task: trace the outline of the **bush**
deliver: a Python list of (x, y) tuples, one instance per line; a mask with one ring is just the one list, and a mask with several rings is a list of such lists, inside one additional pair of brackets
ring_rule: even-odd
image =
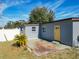
[(21, 46), (25, 46), (27, 42), (27, 39), (25, 35), (21, 34), (20, 35), (16, 35), (14, 40), (16, 41), (16, 45), (20, 47)]

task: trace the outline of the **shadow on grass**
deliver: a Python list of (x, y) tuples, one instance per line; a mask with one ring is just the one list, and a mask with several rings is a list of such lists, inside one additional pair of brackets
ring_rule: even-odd
[(20, 46), (19, 44), (15, 43), (12, 44), (13, 47), (22, 48), (25, 50), (27, 50), (27, 46)]
[(19, 48), (21, 46), (19, 44), (15, 43), (13, 43), (12, 46)]

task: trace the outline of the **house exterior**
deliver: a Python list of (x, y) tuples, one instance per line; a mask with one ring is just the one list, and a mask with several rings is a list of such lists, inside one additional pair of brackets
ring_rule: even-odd
[(42, 24), (41, 27), (40, 37), (43, 39), (50, 41), (55, 41), (53, 40), (58, 41), (66, 45), (72, 46), (76, 46), (79, 45), (79, 37), (78, 39), (79, 33), (79, 18), (69, 18), (61, 20), (60, 20), (49, 23)]
[(39, 31), (39, 24), (27, 24), (25, 27), (21, 28), (21, 33), (25, 34), (25, 36), (29, 39), (38, 39)]
[[(38, 24), (34, 25), (36, 24), (26, 25), (25, 28), (25, 32), (24, 32), (26, 36), (33, 39), (35, 38), (39, 38), (49, 41), (58, 41), (66, 45), (73, 46), (79, 46), (79, 18), (66, 18), (68, 19), (64, 19), (56, 21), (55, 21), (48, 23), (41, 24), (37, 25)], [(36, 31), (32, 31), (33, 27), (36, 27)], [(28, 35), (26, 35), (26, 34), (27, 34)]]

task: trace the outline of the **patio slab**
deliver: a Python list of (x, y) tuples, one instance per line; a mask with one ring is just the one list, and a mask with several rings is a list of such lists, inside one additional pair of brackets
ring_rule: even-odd
[(62, 50), (67, 48), (70, 49), (70, 47), (59, 43), (59, 44), (46, 41), (39, 39), (37, 39), (33, 41), (29, 41), (29, 44), (28, 45), (31, 50), (31, 52), (32, 52), (36, 55), (38, 56), (45, 55), (49, 53), (51, 53)]

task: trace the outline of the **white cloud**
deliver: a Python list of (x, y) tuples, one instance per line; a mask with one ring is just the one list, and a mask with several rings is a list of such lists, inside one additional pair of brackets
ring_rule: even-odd
[(10, 7), (13, 6), (18, 5), (24, 3), (30, 3), (32, 1), (30, 0), (5, 0), (5, 3), (0, 3), (0, 14), (2, 14), (2, 13), (5, 9)]
[(53, 4), (48, 7), (48, 9), (50, 9), (55, 10), (65, 2), (65, 0), (58, 0)]
[(2, 14), (3, 10), (5, 10), (7, 7), (7, 5), (3, 3), (0, 3), (0, 16)]
[(49, 1), (50, 2), (45, 3), (44, 6), (48, 8), (49, 8), (49, 6), (53, 3)]
[(30, 16), (26, 14), (21, 15), (27, 18)]
[[(6, 0), (4, 4), (4, 2), (2, 3), (0, 3), (0, 25), (3, 24), (4, 24), (8, 21), (12, 20), (16, 20), (16, 18), (13, 18), (11, 19), (7, 17), (3, 16), (3, 11), (7, 8), (11, 7), (12, 6), (18, 5), (22, 3), (30, 3), (32, 1), (30, 0)], [(23, 17), (27, 17), (28, 19), (28, 15), (23, 15)], [(21, 18), (21, 17), (20, 16), (20, 18)], [(19, 20), (19, 19), (18, 18), (18, 20)], [(6, 22), (5, 23), (5, 21), (6, 21)]]
[(56, 18), (56, 19), (60, 19), (70, 17), (79, 17), (79, 6), (71, 6), (67, 7), (63, 9), (59, 12), (58, 12), (55, 14)]
[(29, 18), (29, 15), (27, 14), (23, 14), (19, 16), (18, 19), (25, 20)]
[(59, 15), (72, 12), (77, 11), (77, 10), (79, 7), (79, 6), (68, 6), (70, 7), (65, 7), (63, 10), (62, 8), (60, 12), (57, 12), (57, 15)]
[(3, 21), (7, 21), (11, 20), (11, 19), (7, 17), (2, 15), (1, 17), (0, 15), (0, 19), (3, 19)]
[(4, 16), (0, 16), (0, 26), (2, 26), (3, 27), (8, 21), (13, 20), (9, 18)]
[(75, 10), (68, 13), (60, 14), (63, 16), (72, 16), (78, 12), (79, 12), (79, 9), (76, 10), (74, 9)]

